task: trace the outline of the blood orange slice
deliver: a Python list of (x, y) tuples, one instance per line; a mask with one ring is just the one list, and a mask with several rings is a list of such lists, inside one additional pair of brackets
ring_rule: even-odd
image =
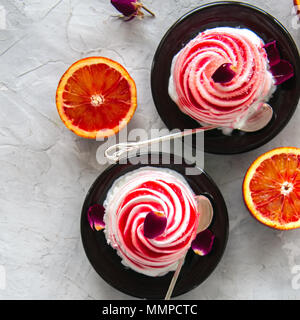
[(243, 185), (243, 193), (245, 203), (249, 210), (256, 219), (266, 225), (277, 229), (286, 230), (300, 227), (300, 149), (292, 147), (283, 147), (274, 149), (264, 154), (255, 160), (246, 173)]
[(75, 62), (63, 75), (59, 83), (56, 94), (56, 103), (59, 114), (62, 120), (67, 127), (79, 136), (93, 139), (97, 137), (107, 137), (116, 133), (124, 127), (131, 119), (136, 109), (137, 103), (136, 88), (135, 83), (123, 66), (116, 62), (107, 58), (101, 57), (90, 57)]

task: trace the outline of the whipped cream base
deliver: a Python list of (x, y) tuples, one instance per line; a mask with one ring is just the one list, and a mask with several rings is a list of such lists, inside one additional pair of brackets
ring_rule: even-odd
[[(120, 249), (124, 250), (121, 240), (118, 235), (117, 218), (116, 213), (119, 205), (120, 197), (120, 193), (124, 192), (124, 190), (128, 184), (130, 184), (130, 190), (144, 182), (143, 180), (143, 176), (155, 173), (155, 174), (159, 173), (162, 181), (165, 176), (167, 181), (169, 174), (176, 179), (174, 180), (185, 187), (193, 198), (194, 197), (194, 193), (183, 176), (176, 171), (166, 168), (159, 168), (147, 166), (128, 173), (122, 176), (115, 181), (109, 191), (103, 205), (106, 211), (104, 218), (106, 228), (103, 230), (108, 244), (112, 246), (116, 250), (118, 255), (121, 257), (123, 265), (132, 269), (137, 272), (150, 276), (162, 276), (171, 271), (176, 270), (180, 258), (186, 254), (188, 248), (185, 248), (184, 251), (178, 252), (179, 256), (174, 263), (171, 264), (166, 267), (152, 268), (139, 268), (125, 255), (124, 255)], [(185, 229), (183, 225), (181, 229)]]
[[(229, 123), (228, 126), (221, 126), (217, 129), (220, 129), (224, 135), (230, 135), (234, 129), (242, 128), (244, 124), (251, 115), (261, 107), (263, 103), (268, 102), (276, 90), (277, 86), (275, 84), (274, 78), (270, 71), (267, 71), (266, 77), (268, 82), (270, 80), (270, 90), (266, 94), (262, 95), (262, 93), (258, 92), (257, 97), (253, 104), (248, 107), (249, 108), (246, 114), (242, 116), (237, 118), (234, 123)], [(178, 96), (176, 91), (173, 77), (175, 64), (177, 59), (181, 52), (185, 47), (183, 47), (173, 58), (171, 66), (168, 88), (168, 93), (172, 100), (178, 105), (179, 101)], [(259, 37), (252, 31), (248, 29), (237, 28), (225, 27), (219, 27), (213, 29), (218, 30), (228, 30), (233, 29), (237, 32), (248, 38), (251, 42), (259, 46), (261, 41), (264, 41)], [(211, 125), (214, 123), (206, 123), (200, 120), (195, 120), (203, 126)]]

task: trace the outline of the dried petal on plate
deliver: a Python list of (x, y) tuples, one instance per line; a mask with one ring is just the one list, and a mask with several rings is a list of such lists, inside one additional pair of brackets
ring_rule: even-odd
[(270, 68), (270, 70), (275, 80), (275, 85), (279, 85), (286, 81), (292, 77), (294, 76), (294, 71), (293, 67), (289, 61), (284, 60), (280, 58), (280, 54), (278, 49), (276, 40), (266, 44), (264, 47), (266, 51), (268, 57)]
[(105, 228), (105, 224), (104, 219), (105, 209), (102, 205), (96, 204), (88, 208), (87, 217), (88, 221), (93, 231), (99, 231)]
[(155, 212), (151, 211), (146, 216), (144, 222), (144, 235), (146, 238), (153, 239), (157, 237), (162, 234), (165, 230), (167, 223), (167, 219), (165, 215), (163, 213), (159, 212)]
[(270, 70), (275, 80), (275, 85), (279, 85), (286, 81), (294, 76), (294, 71), (293, 67), (290, 62), (289, 62), (285, 60), (280, 60), (280, 62), (270, 68)]
[(217, 83), (225, 83), (229, 82), (233, 79), (236, 74), (236, 71), (234, 67), (231, 63), (224, 63), (216, 70), (212, 76), (213, 81)]
[(205, 230), (197, 234), (196, 238), (193, 240), (191, 246), (194, 252), (199, 255), (202, 256), (209, 254), (212, 248), (215, 237), (213, 233), (208, 229)]
[(267, 54), (268, 59), (269, 61), (269, 65), (271, 66), (275, 65), (280, 62), (280, 55), (279, 51), (277, 47), (277, 43), (275, 39), (274, 41), (268, 43), (264, 45), (264, 48)]

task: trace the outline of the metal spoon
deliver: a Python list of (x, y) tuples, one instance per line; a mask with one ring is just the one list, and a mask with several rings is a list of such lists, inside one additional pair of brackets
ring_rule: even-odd
[(197, 233), (198, 233), (207, 229), (210, 225), (212, 221), (213, 217), (213, 208), (211, 202), (206, 196), (200, 195), (196, 197), (197, 207), (197, 211), (202, 213), (201, 214), (198, 223)]
[[(197, 207), (198, 212), (202, 212), (201, 213), (198, 224), (197, 233), (198, 233), (207, 229), (211, 223), (213, 216), (213, 209), (212, 205), (210, 201), (207, 197), (201, 195), (196, 197)], [(187, 252), (179, 261), (179, 262), (172, 279), (165, 297), (165, 301), (170, 299), (177, 281), (179, 275), (182, 267), (184, 263), (186, 256)]]
[[(105, 150), (105, 154), (106, 158), (114, 161), (118, 161), (122, 155), (128, 152), (140, 149), (140, 148), (149, 144), (161, 142), (170, 140), (186, 136), (200, 132), (206, 131), (218, 128), (218, 126), (214, 125), (210, 125), (198, 128), (186, 130), (181, 132), (143, 141), (137, 142), (128, 142), (116, 144), (110, 147)], [(252, 114), (238, 130), (249, 132), (254, 132), (259, 130), (265, 127), (270, 121), (273, 115), (273, 110), (271, 106), (266, 103), (264, 103), (261, 108)]]

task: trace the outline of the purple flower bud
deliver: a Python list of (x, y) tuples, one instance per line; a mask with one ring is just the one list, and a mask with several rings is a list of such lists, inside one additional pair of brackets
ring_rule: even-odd
[(111, 4), (126, 18), (125, 21), (129, 21), (133, 19), (137, 16), (141, 18), (145, 15), (142, 11), (142, 9), (146, 11), (153, 16), (155, 16), (155, 14), (150, 10), (143, 5), (140, 1), (136, 0), (111, 0)]
[(136, 5), (137, 0), (111, 0), (111, 4), (120, 12), (125, 16), (128, 17), (132, 15), (136, 15), (138, 10), (138, 8)]

